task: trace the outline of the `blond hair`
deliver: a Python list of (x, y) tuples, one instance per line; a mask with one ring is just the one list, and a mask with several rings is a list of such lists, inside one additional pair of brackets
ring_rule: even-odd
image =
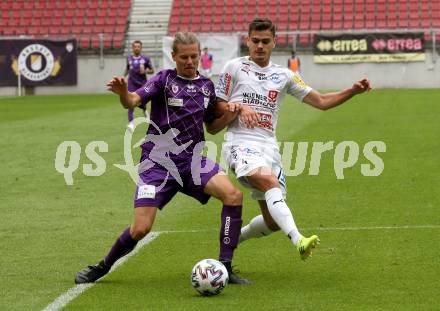
[(177, 45), (180, 44), (197, 44), (198, 46), (199, 51), (200, 49), (200, 43), (195, 34), (191, 32), (177, 32), (174, 37), (174, 39), (172, 45), (172, 49), (174, 53), (177, 53), (178, 51)]

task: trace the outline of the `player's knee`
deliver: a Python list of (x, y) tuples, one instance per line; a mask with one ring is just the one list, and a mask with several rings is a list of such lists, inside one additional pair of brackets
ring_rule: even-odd
[(143, 224), (144, 225), (137, 225), (133, 226), (131, 233), (133, 239), (138, 240), (142, 239), (144, 237), (150, 232), (152, 226)]
[(243, 193), (237, 188), (233, 187), (232, 189), (225, 193), (225, 195), (223, 201), (224, 204), (231, 205), (241, 205), (243, 200)]
[(259, 175), (249, 178), (249, 182), (250, 181), (252, 186), (259, 190), (259, 191), (266, 192), (266, 191), (276, 187), (279, 187), (279, 182), (276, 176), (272, 174), (259, 174)]

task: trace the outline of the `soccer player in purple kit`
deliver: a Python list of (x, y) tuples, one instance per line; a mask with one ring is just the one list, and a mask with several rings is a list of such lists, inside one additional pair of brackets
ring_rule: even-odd
[[(232, 120), (237, 116), (237, 112), (226, 113), (216, 119), (213, 113), (216, 100), (215, 89), (212, 81), (198, 74), (197, 70), (200, 59), (200, 43), (194, 34), (178, 32), (175, 36), (172, 48), (172, 56), (177, 68), (161, 71), (135, 92), (129, 92), (124, 77), (114, 77), (107, 85), (109, 90), (119, 95), (121, 104), (126, 108), (144, 107), (151, 100), (150, 123), (145, 141), (142, 145), (142, 151), (138, 185), (135, 192), (134, 207), (134, 222), (122, 232), (105, 258), (95, 265), (89, 266), (77, 273), (75, 280), (77, 284), (94, 282), (106, 274), (117, 260), (132, 251), (139, 240), (150, 232), (154, 222), (157, 210), (163, 208), (178, 191), (193, 197), (205, 205), (212, 195), (222, 202), (219, 260), (225, 264), (229, 274), (229, 284), (250, 284), (248, 280), (242, 278), (232, 271), (232, 257), (238, 243), (242, 221), (241, 217), (243, 196), (240, 190), (234, 186), (227, 176), (220, 168), (218, 164), (200, 154), (204, 139), (203, 122), (209, 129), (224, 123), (226, 118)], [(167, 169), (174, 164), (177, 170)]]
[[(147, 74), (153, 74), (154, 70), (150, 59), (148, 56), (141, 54), (142, 50), (142, 42), (138, 40), (132, 42), (132, 55), (127, 56), (127, 64), (124, 76), (128, 76), (128, 92), (134, 92), (145, 84), (147, 80)], [(128, 108), (128, 121), (127, 128), (131, 131), (133, 131), (134, 127), (133, 121), (134, 117), (134, 108)], [(145, 116), (146, 114), (146, 109), (142, 108)]]

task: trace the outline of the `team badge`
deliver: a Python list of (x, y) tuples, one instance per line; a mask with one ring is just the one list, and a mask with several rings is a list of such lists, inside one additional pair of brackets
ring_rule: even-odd
[(173, 83), (172, 85), (172, 89), (173, 93), (177, 93), (179, 90), (179, 89), (178, 85)]
[(20, 53), (18, 57), (18, 64), (14, 65), (21, 69), (19, 70), (23, 76), (29, 80), (34, 81), (41, 81), (51, 76), (56, 76), (61, 66), (60, 65), (59, 60), (55, 60), (54, 56), (50, 50), (45, 46), (41, 44), (31, 44), (24, 48)]
[(209, 97), (211, 94), (208, 88), (204, 85), (201, 89), (202, 93), (206, 96)]
[(275, 102), (276, 100), (278, 95), (278, 91), (274, 90), (270, 90), (268, 94), (268, 99), (269, 97), (270, 101)]

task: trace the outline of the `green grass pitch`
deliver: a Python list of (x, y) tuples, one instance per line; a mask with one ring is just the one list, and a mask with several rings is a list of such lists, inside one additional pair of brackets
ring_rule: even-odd
[[(310, 261), (302, 262), (288, 240), (280, 233), (246, 242), (237, 249), (234, 262), (243, 276), (253, 281), (251, 286), (229, 286), (217, 297), (201, 298), (190, 285), (190, 270), (202, 258), (217, 258), (220, 203), (213, 199), (205, 206), (180, 194), (158, 215), (153, 231), (164, 232), (110, 275), (67, 305), (65, 310), (438, 310), (440, 286), (440, 179), (439, 175), (440, 91), (436, 90), (375, 90), (331, 111), (322, 112), (289, 98), (283, 103), (278, 126), (279, 141), (308, 142), (355, 141), (361, 149), (358, 163), (344, 171), (345, 179), (336, 179), (333, 166), (334, 149), (322, 155), (319, 176), (309, 176), (310, 146), (305, 170), (300, 176), (287, 177), (288, 203), (303, 234), (319, 234), (321, 242)], [(75, 272), (101, 259), (123, 229), (131, 222), (134, 184), (126, 173), (112, 165), (124, 163), (123, 145), (126, 117), (115, 96), (107, 95), (75, 96), (42, 96), (0, 99), (0, 253), (0, 310), (41, 310), (73, 286)], [(79, 167), (73, 174), (74, 185), (67, 186), (62, 175), (55, 170), (54, 160), (57, 147), (62, 141), (77, 141), (82, 149)], [(388, 150), (379, 154), (384, 162), (384, 172), (378, 177), (366, 177), (361, 174), (361, 164), (369, 163), (362, 154), (362, 148), (368, 141), (384, 141)], [(101, 154), (107, 165), (105, 173), (98, 177), (86, 177), (82, 172), (82, 165), (92, 163), (83, 152), (90, 141), (106, 141), (109, 151)], [(245, 189), (244, 224), (259, 212)], [(206, 136), (220, 147), (223, 135)], [(137, 130), (135, 136), (141, 139), (143, 130)]]

